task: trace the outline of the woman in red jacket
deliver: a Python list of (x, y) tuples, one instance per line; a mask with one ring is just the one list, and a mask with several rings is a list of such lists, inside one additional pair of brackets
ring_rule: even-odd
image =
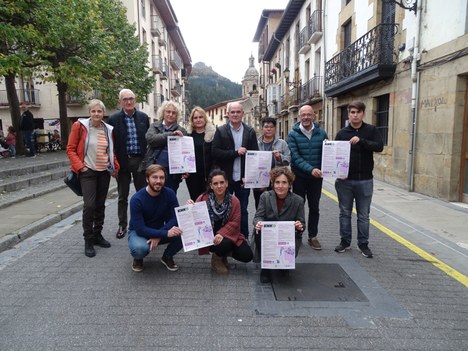
[(89, 107), (90, 118), (80, 119), (73, 124), (66, 151), (71, 163), (71, 168), (78, 176), (82, 189), (84, 205), (82, 221), (85, 244), (85, 255), (89, 257), (95, 256), (94, 245), (107, 248), (112, 245), (102, 237), (102, 231), (105, 215), (105, 204), (111, 176), (117, 176), (119, 165), (114, 150), (113, 136), (112, 131), (113, 127), (102, 121), (105, 113), (105, 106), (99, 99), (90, 100)]
[[(212, 255), (211, 268), (217, 273), (228, 273), (227, 256), (231, 256), (236, 260), (247, 263), (251, 261), (253, 257), (252, 251), (244, 236), (240, 231), (240, 203), (238, 198), (228, 192), (228, 182), (225, 172), (219, 169), (215, 169), (209, 173), (208, 179), (209, 190), (199, 196), (196, 200), (196, 202), (206, 201), (210, 217), (214, 235), (213, 245), (208, 248)], [(186, 203), (194, 203), (191, 199)]]

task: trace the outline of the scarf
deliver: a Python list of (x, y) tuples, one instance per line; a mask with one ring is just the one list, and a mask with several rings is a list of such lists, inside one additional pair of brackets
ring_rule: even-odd
[(208, 205), (208, 210), (212, 226), (214, 227), (215, 222), (221, 221), (221, 227), (225, 225), (229, 218), (232, 206), (231, 205), (232, 200), (232, 196), (227, 190), (222, 204), (218, 204), (214, 192), (210, 190), (207, 203)]

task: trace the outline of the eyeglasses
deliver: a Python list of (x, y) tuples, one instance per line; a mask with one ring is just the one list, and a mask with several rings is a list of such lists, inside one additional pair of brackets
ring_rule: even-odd
[(122, 100), (124, 103), (131, 102), (135, 101), (135, 98), (134, 97), (131, 97), (127, 98), (123, 98)]
[(272, 129), (276, 127), (273, 125), (264, 125), (263, 128), (268, 129)]

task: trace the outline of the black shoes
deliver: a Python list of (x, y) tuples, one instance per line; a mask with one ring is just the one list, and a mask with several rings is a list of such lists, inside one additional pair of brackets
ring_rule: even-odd
[(342, 253), (346, 251), (344, 250), (349, 250), (350, 248), (350, 243), (347, 242), (343, 240), (341, 240), (340, 244), (335, 248), (335, 252)]
[(93, 257), (96, 255), (94, 247), (94, 243), (93, 240), (87, 239), (89, 240), (85, 240), (85, 256), (89, 257)]
[(108, 241), (104, 239), (102, 235), (98, 235), (94, 240), (94, 245), (101, 246), (99, 247), (107, 248), (111, 247), (111, 245)]
[(373, 256), (372, 251), (369, 249), (368, 244), (359, 244), (358, 247), (364, 257), (368, 258), (372, 258)]
[(144, 266), (143, 265), (143, 259), (134, 259), (132, 265), (132, 270), (136, 272), (140, 272), (142, 271)]
[(122, 227), (120, 225), (116, 233), (116, 238), (120, 239), (124, 238), (127, 232), (127, 231), (126, 227)]
[(260, 276), (260, 282), (263, 283), (270, 283), (271, 281), (271, 277), (270, 270), (265, 269), (261, 269)]
[(174, 263), (173, 257), (171, 257), (163, 255), (161, 259), (161, 263), (170, 271), (177, 271), (179, 268), (175, 262)]

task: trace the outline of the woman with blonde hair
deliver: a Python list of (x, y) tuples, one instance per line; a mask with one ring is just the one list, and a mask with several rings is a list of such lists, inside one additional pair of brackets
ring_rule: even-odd
[(151, 124), (146, 134), (146, 139), (148, 146), (147, 153), (141, 167), (145, 169), (152, 164), (158, 164), (164, 167), (166, 170), (167, 177), (165, 186), (170, 187), (176, 194), (182, 179), (182, 174), (170, 174), (169, 169), (169, 160), (167, 138), (170, 136), (177, 136), (181, 137), (187, 134), (186, 130), (177, 123), (181, 114), (179, 106), (176, 102), (168, 100), (163, 102), (157, 113), (158, 121)]
[(206, 182), (212, 165), (211, 150), (211, 145), (216, 129), (212, 123), (208, 121), (206, 112), (200, 106), (195, 106), (191, 112), (189, 121), (190, 123), (187, 129), (188, 135), (192, 137), (194, 142), (196, 162), (196, 173), (188, 173), (185, 177), (191, 200), (194, 200), (206, 190)]

